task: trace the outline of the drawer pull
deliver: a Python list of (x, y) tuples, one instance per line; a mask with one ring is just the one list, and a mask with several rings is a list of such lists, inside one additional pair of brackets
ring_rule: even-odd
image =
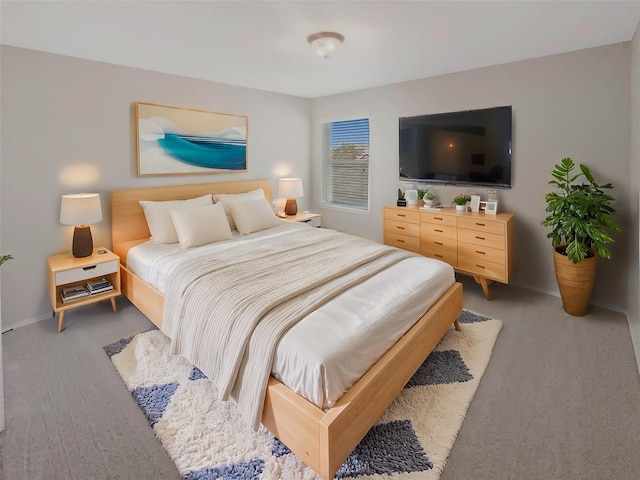
[(397, 226), (396, 227), (396, 228), (401, 230), (405, 230), (405, 227)]
[(482, 254), (482, 255), (486, 255), (486, 253), (481, 251), (476, 250), (475, 253)]
[(441, 242), (434, 242), (434, 244), (441, 246), (443, 246), (443, 243)]
[(397, 214), (398, 217), (406, 217), (406, 215), (404, 214)]
[(434, 229), (434, 231), (439, 233), (443, 233), (443, 231), (439, 229)]
[(476, 264), (476, 268), (477, 267), (484, 269), (486, 268), (485, 266)]
[(96, 268), (96, 265), (91, 265), (93, 266), (82, 267), (82, 270), (87, 271), (92, 270)]
[(443, 256), (439, 254), (434, 254), (435, 257), (439, 258), (443, 258)]
[(400, 243), (405, 243), (405, 241), (400, 239), (398, 239), (396, 240)]
[(443, 219), (443, 217), (434, 217), (434, 220), (437, 220), (442, 221)]
[(476, 222), (475, 224), (478, 226), (483, 226), (484, 228), (485, 224), (484, 223), (480, 223)]
[(475, 238), (481, 240), (485, 240), (485, 237), (476, 236)]

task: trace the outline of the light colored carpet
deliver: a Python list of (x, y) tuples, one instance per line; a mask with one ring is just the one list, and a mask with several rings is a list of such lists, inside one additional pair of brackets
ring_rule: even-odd
[[(156, 435), (184, 478), (189, 480), (222, 478), (275, 480), (280, 479), (317, 479), (317, 475), (265, 429), (254, 432), (245, 426), (233, 403), (219, 401), (212, 383), (196, 368), (183, 358), (168, 355), (169, 340), (160, 331), (149, 331), (105, 346), (106, 351), (131, 394), (145, 414)], [(466, 311), (461, 316), (462, 332), (450, 330), (400, 394), (343, 465), (336, 478), (424, 480), (436, 480), (440, 476), (469, 406), (490, 358), (503, 322)]]

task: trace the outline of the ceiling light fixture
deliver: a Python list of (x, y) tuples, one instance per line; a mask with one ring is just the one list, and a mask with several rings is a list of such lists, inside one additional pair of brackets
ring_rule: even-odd
[(316, 54), (326, 59), (334, 51), (341, 45), (344, 40), (344, 36), (335, 32), (320, 32), (308, 36), (307, 40)]

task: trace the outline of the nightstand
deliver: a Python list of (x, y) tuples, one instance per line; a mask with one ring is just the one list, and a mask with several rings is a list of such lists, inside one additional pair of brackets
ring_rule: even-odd
[[(93, 254), (87, 257), (77, 258), (70, 253), (50, 256), (47, 263), (48, 273), (48, 291), (54, 316), (59, 313), (58, 333), (62, 332), (65, 312), (71, 309), (105, 300), (110, 299), (113, 311), (116, 312), (116, 306), (115, 297), (121, 294), (120, 267), (120, 260), (118, 256), (103, 247), (93, 249)], [(86, 287), (87, 282), (103, 278), (112, 284), (113, 289), (102, 293), (91, 294), (73, 300), (63, 301), (62, 290), (74, 287)]]
[(312, 213), (308, 213), (300, 212), (295, 215), (291, 216), (287, 216), (285, 219), (289, 221), (294, 221), (303, 223), (307, 223), (310, 226), (314, 227), (321, 228), (322, 214)]

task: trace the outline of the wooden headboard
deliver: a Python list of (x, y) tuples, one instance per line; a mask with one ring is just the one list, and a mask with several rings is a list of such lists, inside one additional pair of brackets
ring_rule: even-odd
[(113, 250), (120, 258), (123, 264), (126, 260), (126, 254), (130, 248), (149, 239), (150, 234), (143, 210), (138, 201), (142, 200), (155, 201), (180, 200), (193, 198), (207, 194), (231, 194), (248, 192), (255, 189), (262, 188), (268, 201), (270, 202), (270, 184), (268, 180), (249, 180), (243, 181), (179, 185), (119, 190), (112, 191), (111, 200), (112, 222), (112, 240)]

